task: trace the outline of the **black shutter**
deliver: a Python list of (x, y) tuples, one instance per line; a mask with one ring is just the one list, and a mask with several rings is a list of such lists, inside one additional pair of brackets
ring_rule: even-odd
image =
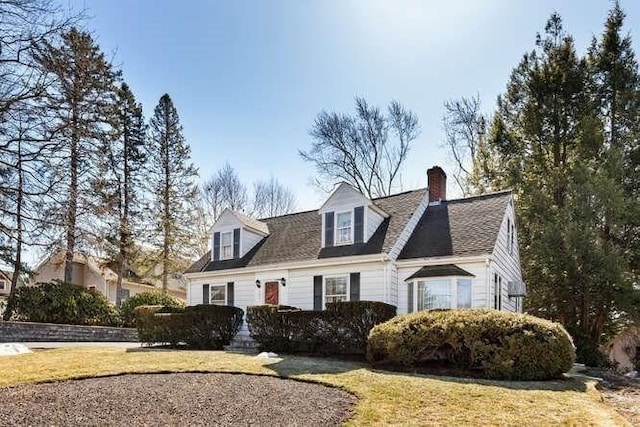
[(359, 206), (354, 209), (354, 243), (362, 243), (364, 240), (364, 206)]
[(314, 310), (322, 310), (323, 278), (322, 276), (314, 276), (313, 288), (314, 306)]
[(215, 231), (213, 239), (213, 260), (217, 262), (220, 258), (220, 233)]
[(410, 313), (414, 311), (414, 286), (413, 282), (408, 282), (407, 285), (408, 292), (407, 299), (407, 308), (408, 306), (407, 312)]
[(210, 295), (209, 288), (209, 284), (204, 284), (202, 288), (203, 290), (203, 304), (208, 304), (211, 302), (209, 301)]
[(350, 276), (350, 296), (349, 300), (352, 301), (359, 301), (360, 299), (360, 273), (351, 273)]
[(234, 282), (228, 282), (227, 285), (227, 305), (230, 306), (234, 306)]
[(235, 259), (239, 258), (240, 254), (240, 228), (236, 228), (233, 232), (233, 258)]
[(330, 247), (334, 245), (334, 212), (325, 212), (325, 247)]

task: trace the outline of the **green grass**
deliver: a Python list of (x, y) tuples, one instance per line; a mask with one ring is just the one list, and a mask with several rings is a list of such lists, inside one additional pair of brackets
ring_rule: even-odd
[(0, 388), (20, 384), (128, 373), (201, 371), (214, 372), (238, 372), (288, 377), (333, 385), (351, 392), (359, 397), (354, 416), (348, 424), (460, 425), (626, 425), (624, 419), (603, 403), (599, 393), (589, 379), (575, 378), (558, 381), (536, 382), (509, 382), (407, 374), (373, 370), (363, 364), (326, 359), (286, 356), (281, 359), (260, 359), (245, 355), (222, 352), (155, 350), (130, 351), (112, 348), (66, 348), (0, 358)]

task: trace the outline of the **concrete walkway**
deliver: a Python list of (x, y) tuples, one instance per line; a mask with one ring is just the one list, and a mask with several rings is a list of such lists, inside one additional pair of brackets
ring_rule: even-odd
[(142, 347), (141, 343), (135, 342), (22, 342), (20, 343), (26, 346), (30, 349), (52, 349), (57, 348), (80, 347), (110, 347), (127, 349), (132, 348), (138, 348)]

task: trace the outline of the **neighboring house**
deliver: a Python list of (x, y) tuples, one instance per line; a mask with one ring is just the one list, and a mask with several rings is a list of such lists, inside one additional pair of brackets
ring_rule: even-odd
[(614, 366), (617, 371), (624, 373), (632, 371), (640, 371), (640, 325), (635, 324), (629, 327), (617, 335), (606, 344), (604, 348), (605, 352), (608, 356), (610, 361)]
[[(106, 296), (111, 303), (116, 303), (117, 280), (118, 276), (111, 268), (92, 257), (76, 253), (73, 260), (72, 269), (72, 278), (71, 282), (89, 289), (93, 289)], [(64, 258), (65, 254), (63, 250), (56, 250), (43, 259), (35, 268), (31, 283), (47, 282), (64, 279)], [(140, 280), (129, 280), (125, 278), (122, 282), (122, 300), (141, 292), (150, 291), (158, 291), (162, 288), (155, 287), (153, 282), (148, 283)], [(172, 277), (169, 284), (169, 295), (184, 300), (186, 296), (185, 284), (179, 277)]]
[(13, 273), (8, 271), (0, 270), (0, 299), (8, 297), (10, 293), (11, 281), (12, 275)]
[(6, 309), (6, 304), (8, 297), (10, 293), (11, 284), (12, 272), (0, 270), (0, 317), (4, 312), (5, 307)]
[(521, 312), (525, 288), (521, 275), (513, 197), (510, 191), (446, 201), (446, 175), (441, 168), (435, 167), (428, 170), (428, 188), (411, 191), (371, 200), (347, 184), (341, 184), (319, 209), (259, 220), (226, 209), (212, 227), (211, 250), (184, 273), (189, 283), (187, 289), (187, 304), (226, 304), (242, 308), (265, 303), (290, 305), (305, 309), (322, 310), (327, 302), (355, 300), (381, 301), (397, 306), (399, 314), (428, 309), (478, 307)]

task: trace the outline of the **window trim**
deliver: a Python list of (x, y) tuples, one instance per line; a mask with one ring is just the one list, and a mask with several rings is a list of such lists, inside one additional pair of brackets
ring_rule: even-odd
[[(219, 255), (220, 260), (226, 260), (233, 259), (233, 230), (229, 230), (231, 231), (220, 232), (220, 257)], [(228, 245), (223, 245), (223, 236), (225, 235), (229, 235), (230, 237), (230, 244)], [(225, 247), (229, 247), (230, 251), (230, 256), (226, 257), (225, 255), (224, 257), (224, 249)]]
[[(447, 280), (449, 283), (449, 289), (451, 301), (450, 302), (450, 309), (458, 309), (458, 291), (457, 286), (458, 280), (463, 279), (469, 280), (471, 284), (470, 288), (471, 292), (471, 308), (473, 308), (474, 286), (474, 282), (473, 277), (465, 276), (443, 276), (439, 277), (417, 278), (410, 280), (409, 282), (413, 284), (413, 307), (411, 307), (412, 312), (422, 311), (429, 309), (418, 310), (418, 282), (433, 282)], [(407, 300), (407, 309), (409, 310), (408, 304)]]
[[(350, 274), (336, 274), (332, 275), (323, 275), (323, 285), (322, 292), (323, 290), (322, 301), (322, 305), (323, 309), (326, 309), (326, 305), (327, 303), (326, 299), (328, 295), (327, 292), (327, 279), (331, 279), (344, 278), (346, 282), (346, 286), (345, 301), (350, 301)], [(332, 296), (337, 296), (337, 294), (335, 295), (332, 294)]]
[[(227, 305), (228, 297), (227, 289), (227, 285), (225, 284), (209, 284), (209, 305)], [(213, 302), (212, 295), (212, 289), (215, 288), (223, 288), (224, 296), (224, 303), (222, 304), (216, 304)], [(223, 301), (221, 300), (215, 300), (218, 301)]]
[[(334, 246), (350, 245), (354, 243), (354, 209), (349, 210), (341, 211), (334, 211)], [(344, 214), (349, 214), (350, 222), (349, 229), (350, 231), (349, 236), (349, 240), (344, 242), (338, 242), (339, 231), (338, 222), (338, 217)]]

